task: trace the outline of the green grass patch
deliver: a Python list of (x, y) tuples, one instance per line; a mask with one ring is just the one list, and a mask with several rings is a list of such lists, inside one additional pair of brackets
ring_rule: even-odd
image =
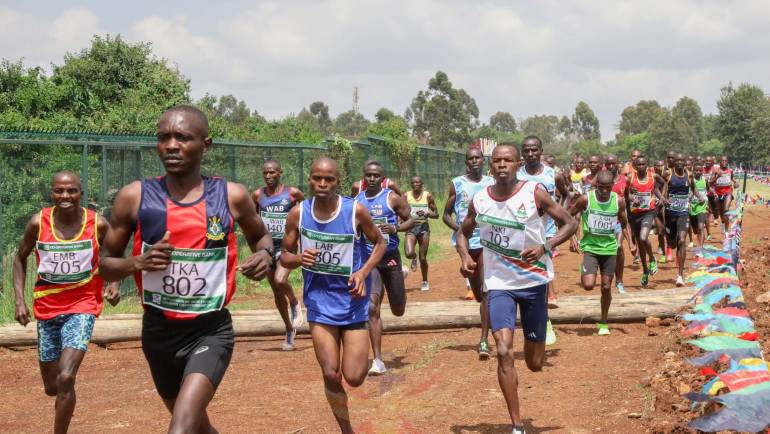
[[(746, 186), (746, 192), (752, 196), (758, 194), (766, 199), (770, 199), (770, 186), (760, 183), (748, 178)], [(739, 188), (742, 192), (742, 180), (740, 180)]]

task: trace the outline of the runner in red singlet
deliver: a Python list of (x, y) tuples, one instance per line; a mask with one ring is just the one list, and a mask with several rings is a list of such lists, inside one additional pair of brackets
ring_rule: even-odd
[[(641, 282), (642, 287), (646, 287), (649, 281), (649, 277), (657, 273), (658, 269), (648, 237), (654, 222), (657, 198), (661, 195), (656, 183), (660, 181), (660, 176), (652, 170), (647, 168), (647, 159), (641, 155), (635, 162), (635, 170), (629, 177), (625, 192), (625, 196), (630, 208), (629, 221), (631, 225), (632, 233), (636, 238), (636, 244), (639, 250), (643, 271)], [(649, 266), (647, 260), (649, 257)]]
[(722, 155), (719, 166), (715, 170), (712, 175), (709, 185), (714, 190), (717, 209), (722, 222), (722, 232), (724, 233), (729, 227), (729, 220), (726, 214), (729, 210), (733, 200), (733, 189), (738, 187), (738, 182), (734, 177), (733, 170), (728, 167), (728, 157)]

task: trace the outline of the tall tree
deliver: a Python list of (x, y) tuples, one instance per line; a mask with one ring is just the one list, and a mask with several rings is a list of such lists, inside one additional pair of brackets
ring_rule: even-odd
[(479, 111), (474, 99), (462, 89), (455, 89), (446, 74), (439, 70), (429, 81), (427, 90), (418, 92), (405, 114), (405, 118), (410, 124), (416, 136), (432, 145), (441, 146), (459, 147), (468, 144), (471, 139), (471, 132), (478, 124)]
[(641, 100), (636, 105), (627, 107), (622, 111), (618, 136), (624, 136), (639, 134), (648, 131), (653, 121), (660, 113), (663, 109), (657, 101), (653, 100)]
[(766, 144), (758, 140), (754, 133), (759, 125), (755, 124), (753, 129), (754, 121), (762, 117), (767, 108), (767, 100), (762, 89), (757, 86), (744, 83), (736, 88), (729, 84), (721, 89), (721, 96), (717, 104), (719, 113), (715, 126), (715, 131), (724, 145), (726, 155), (732, 160), (740, 162), (750, 162), (763, 155), (767, 154)]
[(685, 96), (680, 98), (672, 109), (672, 115), (677, 126), (680, 130), (682, 142), (681, 144), (682, 152), (689, 154), (693, 154), (697, 152), (698, 144), (703, 141), (703, 115), (700, 107), (694, 99)]
[(362, 114), (353, 110), (349, 110), (338, 115), (334, 121), (334, 131), (342, 136), (350, 139), (361, 137), (366, 131), (370, 123)]
[(575, 108), (575, 112), (572, 118), (572, 127), (580, 139), (584, 141), (600, 141), (601, 135), (599, 121), (593, 111), (587, 103), (580, 101)]
[(489, 127), (501, 132), (506, 133), (515, 133), (517, 130), (517, 126), (516, 122), (514, 118), (510, 113), (506, 112), (501, 112), (499, 111), (490, 117), (489, 123)]
[(396, 117), (395, 113), (388, 109), (384, 107), (382, 107), (376, 112), (374, 116), (376, 122), (385, 122), (394, 117)]
[(549, 145), (553, 144), (559, 132), (559, 125), (560, 121), (558, 117), (553, 115), (535, 115), (524, 119), (521, 123), (520, 128), (523, 135), (535, 135), (540, 138), (544, 145)]

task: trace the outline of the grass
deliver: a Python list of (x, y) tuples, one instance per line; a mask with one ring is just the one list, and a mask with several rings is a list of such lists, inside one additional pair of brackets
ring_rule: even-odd
[[(770, 199), (770, 186), (757, 182), (751, 179), (747, 179), (747, 185), (746, 192), (750, 195), (758, 194), (766, 199)], [(742, 191), (742, 180), (739, 186), (740, 191)]]

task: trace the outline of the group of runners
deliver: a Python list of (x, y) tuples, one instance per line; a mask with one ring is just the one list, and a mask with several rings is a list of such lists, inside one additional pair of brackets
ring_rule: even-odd
[[(229, 365), (235, 343), (228, 305), (234, 294), (236, 271), (253, 280), (267, 278), (287, 332), (281, 349), (294, 350), (296, 332), (307, 320), (329, 406), (342, 432), (353, 432), (343, 382), (357, 388), (367, 377), (388, 372), (382, 357), (382, 322), (380, 311), (386, 294), (392, 315), (403, 316), (407, 306), (404, 276), (420, 267), (422, 291), (429, 291), (427, 254), (430, 241), (430, 220), (439, 218), (436, 202), (418, 175), (411, 178), (410, 189), (404, 194), (377, 161), (367, 161), (350, 197), (340, 194), (340, 168), (334, 160), (324, 157), (313, 161), (308, 179), (309, 197), (282, 182), (281, 162), (269, 160), (262, 165), (264, 186), (251, 194), (240, 184), (201, 174), (201, 163), (212, 144), (205, 115), (193, 106), (176, 106), (163, 113), (157, 125), (157, 150), (166, 175), (134, 182), (118, 191), (109, 221), (80, 205), (82, 191), (80, 177), (69, 171), (58, 172), (52, 179), (52, 205), (31, 217), (13, 264), (17, 320), (24, 326), (31, 320), (24, 296), (27, 258), (34, 250), (38, 265), (32, 306), (38, 329), (40, 369), (46, 394), (56, 397), (54, 432), (66, 433), (75, 407), (75, 380), (105, 296), (112, 304), (119, 302), (118, 281), (133, 275), (143, 304), (142, 346), (156, 389), (171, 414), (168, 433), (217, 432), (205, 411)], [(631, 162), (622, 168), (615, 156), (590, 156), (587, 171), (579, 155), (567, 171), (556, 168), (536, 136), (529, 136), (518, 146), (509, 142), (497, 145), (491, 153), (488, 175), (484, 173), (485, 157), (479, 148), (466, 151), (466, 172), (452, 180), (442, 221), (453, 230), (452, 239), (461, 261), (460, 273), (468, 279), (469, 297), (478, 301), (482, 328), (477, 352), (482, 361), (490, 357), (489, 330), (496, 341), (499, 381), (516, 434), (524, 432), (519, 410), (513, 341), (518, 306), (524, 338), (525, 363), (532, 372), (542, 370), (546, 345), (557, 340), (548, 318), (548, 308), (557, 306), (553, 260), (558, 246), (582, 232), (572, 247), (583, 252), (582, 285), (590, 291), (599, 279), (602, 296), (598, 334), (607, 335), (612, 279), (623, 293), (623, 239), (642, 262), (642, 287), (658, 269), (648, 237), (653, 228), (666, 233), (668, 246), (676, 250), (680, 285), (688, 230), (692, 228), (702, 249), (709, 208), (725, 222), (735, 180), (724, 156), (719, 164), (673, 153), (659, 173), (647, 166), (647, 159), (635, 150)], [(295, 268), (302, 268), (303, 304), (296, 295), (288, 277)], [(236, 227), (253, 253), (238, 263)], [(402, 265), (400, 232), (404, 233), (404, 254), (412, 263)], [(131, 255), (123, 254), (131, 241)]]

